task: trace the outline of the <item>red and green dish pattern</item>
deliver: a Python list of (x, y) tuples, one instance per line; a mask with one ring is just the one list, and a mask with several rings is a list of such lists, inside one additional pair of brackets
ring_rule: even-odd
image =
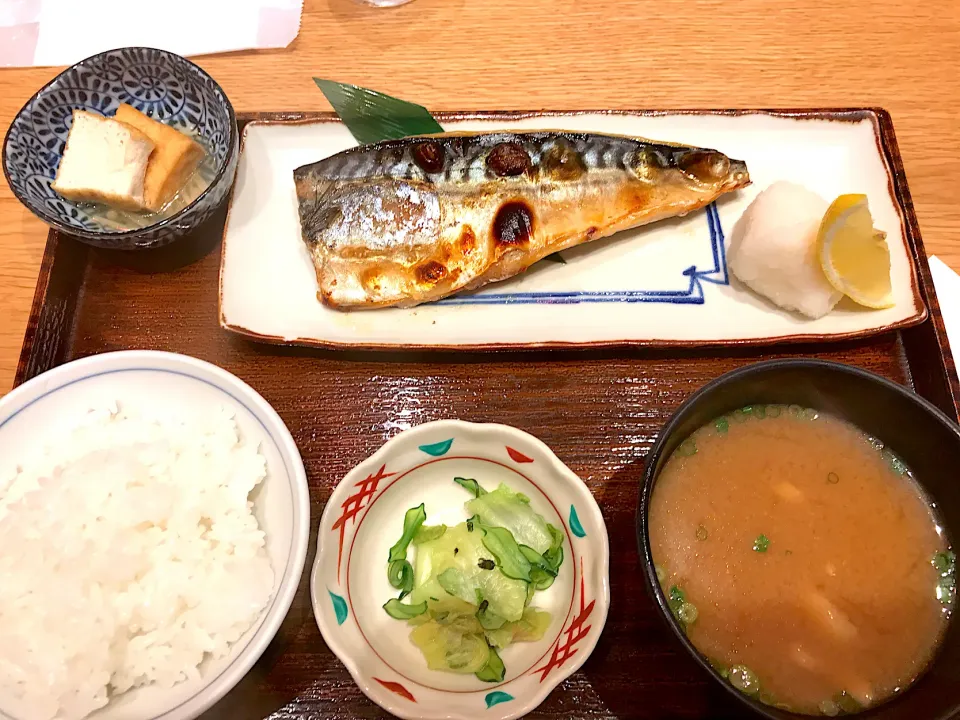
[[(583, 571), (583, 556), (579, 559), (580, 571), (579, 605), (577, 611), (561, 632), (551, 647), (547, 661), (538, 668), (539, 662), (524, 675), (537, 675), (541, 684), (557, 669), (562, 667), (578, 654), (579, 644), (588, 634), (592, 626), (588, 623), (595, 606), (595, 598), (587, 602), (586, 587)], [(396, 472), (386, 472), (386, 465), (382, 465), (378, 470), (356, 483), (351, 494), (341, 505), (341, 515), (333, 525), (332, 531), (338, 534), (337, 585), (340, 589), (343, 551), (348, 534), (356, 528), (358, 515), (376, 501), (378, 489), (383, 480), (396, 476)], [(401, 682), (372, 676), (372, 681), (409, 702), (417, 703), (416, 696)], [(350, 609), (345, 598), (327, 588), (338, 625), (343, 625), (350, 617)], [(419, 446), (419, 450), (434, 458), (445, 457), (453, 446), (455, 438)], [(514, 700), (513, 696), (503, 691), (495, 690), (485, 694), (484, 701), (487, 709)], [(568, 525), (570, 533), (577, 538), (585, 538), (586, 534), (578, 516), (575, 506), (571, 505), (569, 510)], [(534, 459), (509, 446), (504, 446), (506, 454), (512, 462), (520, 465), (535, 463)]]

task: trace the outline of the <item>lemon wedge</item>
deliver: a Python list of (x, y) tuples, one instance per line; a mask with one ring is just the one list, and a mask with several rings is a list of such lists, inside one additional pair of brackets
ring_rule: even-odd
[(894, 305), (890, 274), (890, 255), (885, 233), (874, 228), (866, 196), (861, 194), (846, 194), (838, 197), (829, 207), (821, 223), (817, 237), (819, 261), (828, 281), (836, 290), (845, 294), (859, 304), (874, 309), (886, 308)]

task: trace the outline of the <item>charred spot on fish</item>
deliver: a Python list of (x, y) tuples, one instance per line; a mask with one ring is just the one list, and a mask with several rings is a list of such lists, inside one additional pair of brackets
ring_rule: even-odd
[(511, 142), (505, 142), (497, 145), (487, 154), (486, 163), (487, 168), (496, 175), (502, 177), (512, 177), (520, 175), (527, 171), (531, 166), (531, 160), (528, 153), (519, 143)]
[(593, 239), (593, 238), (598, 232), (598, 228), (594, 226), (589, 226), (585, 232), (585, 236), (587, 240)]
[(335, 287), (336, 287), (335, 282), (331, 282), (329, 289), (323, 288), (319, 289), (317, 293), (317, 298), (321, 303), (329, 305), (336, 305)]
[(730, 161), (724, 154), (710, 150), (691, 150), (678, 154), (677, 161), (678, 167), (686, 174), (704, 183), (713, 183), (726, 178), (730, 170)]
[(534, 217), (532, 209), (524, 201), (510, 201), (501, 206), (497, 213), (493, 222), (493, 235), (496, 242), (503, 245), (521, 245), (529, 242), (533, 233)]
[(416, 267), (415, 272), (417, 281), (421, 284), (426, 285), (434, 285), (443, 279), (447, 274), (447, 268), (440, 263), (430, 260)]
[(460, 253), (464, 256), (468, 255), (475, 250), (477, 242), (475, 233), (469, 225), (464, 225), (461, 231), (459, 242)]
[(361, 283), (365, 290), (377, 293), (381, 290), (384, 277), (379, 268), (370, 268), (361, 273), (360, 279)]
[(540, 166), (543, 172), (554, 179), (562, 181), (574, 181), (583, 176), (587, 171), (586, 164), (580, 154), (564, 140), (560, 140), (549, 148), (543, 155), (540, 162)]
[(412, 148), (412, 156), (417, 165), (427, 173), (437, 173), (443, 170), (445, 161), (444, 150), (440, 143), (428, 140), (417, 144)]

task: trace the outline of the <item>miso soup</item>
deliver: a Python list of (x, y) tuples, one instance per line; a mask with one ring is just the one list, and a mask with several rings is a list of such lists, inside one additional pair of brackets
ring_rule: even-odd
[(800, 713), (832, 716), (860, 711), (905, 690), (929, 664), (945, 629), (955, 596), (955, 556), (929, 502), (904, 464), (878, 441), (832, 416), (796, 406), (765, 405), (744, 408), (718, 419), (694, 433), (668, 459), (654, 488), (649, 513), (649, 534), (657, 573), (672, 609), (693, 645), (738, 689), (772, 705)]

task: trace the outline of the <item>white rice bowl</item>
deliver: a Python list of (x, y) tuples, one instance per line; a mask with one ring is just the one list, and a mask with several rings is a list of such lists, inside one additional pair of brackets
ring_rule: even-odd
[[(0, 716), (16, 720), (154, 718), (185, 720), (199, 715), (237, 683), (268, 644), (286, 613), (302, 572), (309, 521), (305, 476), (292, 438), (266, 403), (236, 378), (204, 363), (169, 354), (131, 352), (89, 358), (51, 372), (43, 385), (59, 387), (52, 394), (29, 383), (0, 401)], [(212, 377), (196, 378), (150, 364), (185, 362)], [(105, 360), (115, 368), (107, 373), (92, 372)], [(235, 399), (240, 391), (254, 398)]]

